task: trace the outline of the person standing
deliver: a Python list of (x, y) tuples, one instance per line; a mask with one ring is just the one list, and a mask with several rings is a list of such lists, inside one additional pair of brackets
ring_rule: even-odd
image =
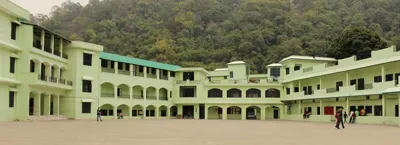
[(359, 113), (358, 108), (357, 108), (354, 115), (353, 123), (355, 123), (356, 119), (359, 115)]
[(354, 111), (351, 111), (350, 116), (349, 123), (353, 123), (354, 115)]
[(97, 111), (97, 123), (99, 120), (102, 121), (101, 116), (101, 112), (99, 108)]
[(347, 118), (348, 116), (346, 110), (343, 115), (344, 119), (344, 123), (347, 123)]
[(340, 125), (341, 122), (342, 128), (343, 130), (345, 127), (343, 121), (343, 116), (342, 109), (339, 109), (336, 113), (336, 126), (334, 126), (338, 129), (340, 129), (339, 125)]

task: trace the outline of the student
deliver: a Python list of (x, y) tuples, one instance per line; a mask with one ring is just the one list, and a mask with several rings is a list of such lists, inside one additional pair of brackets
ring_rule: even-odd
[(354, 111), (351, 111), (350, 116), (349, 123), (353, 123), (354, 117), (354, 113), (355, 115)]
[(354, 114), (353, 123), (355, 123), (356, 119), (359, 115), (359, 112), (357, 108)]
[(346, 110), (343, 115), (344, 119), (344, 123), (347, 123), (347, 119), (348, 115), (347, 116)]
[(341, 123), (343, 130), (345, 128), (343, 122), (343, 115), (341, 107), (336, 113), (335, 118), (336, 116), (336, 124), (335, 128), (340, 129), (339, 124), (340, 126), (340, 122)]
[(99, 120), (102, 121), (101, 116), (101, 112), (99, 108), (97, 111), (97, 123)]

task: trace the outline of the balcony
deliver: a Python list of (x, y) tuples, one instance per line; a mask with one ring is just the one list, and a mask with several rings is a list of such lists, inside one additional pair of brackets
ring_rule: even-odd
[(134, 74), (132, 75), (139, 77), (144, 77), (144, 73), (140, 72), (134, 72)]
[(133, 95), (133, 99), (143, 99), (143, 96), (141, 95)]
[(365, 84), (361, 86), (356, 85), (356, 90), (368, 90), (373, 89), (373, 84), (371, 83), (367, 84)]
[(60, 79), (59, 79), (55, 77), (51, 77), (44, 75), (38, 74), (38, 78), (37, 79), (41, 81), (54, 83), (57, 84), (61, 84), (71, 86), (73, 86), (73, 82), (68, 80)]
[(165, 96), (161, 96), (160, 95), (159, 100), (163, 100), (167, 101), (169, 99)]
[(118, 97), (118, 98), (129, 99), (130, 99), (130, 95), (128, 94), (129, 95), (124, 94), (120, 94)]
[(157, 75), (155, 74), (147, 74), (147, 78), (151, 78), (156, 79), (157, 77)]
[(161, 76), (161, 79), (164, 80), (168, 80), (169, 79), (168, 76)]
[(130, 75), (130, 71), (122, 70), (118, 70), (118, 74), (124, 75), (128, 75), (129, 76)]
[(339, 89), (335, 88), (327, 88), (326, 91), (326, 93), (334, 93), (339, 92)]
[(115, 73), (115, 70), (111, 68), (107, 68), (103, 67), (101, 69), (102, 72), (111, 73)]
[(201, 84), (202, 82), (202, 80), (185, 80), (187, 81), (182, 80), (178, 80), (177, 79), (176, 84)]
[(147, 95), (146, 98), (148, 100), (157, 100), (157, 96), (151, 95)]
[(101, 97), (108, 98), (114, 98), (114, 93), (101, 93)]

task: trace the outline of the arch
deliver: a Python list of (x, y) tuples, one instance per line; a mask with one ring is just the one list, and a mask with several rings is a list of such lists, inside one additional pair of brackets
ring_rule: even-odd
[(136, 105), (132, 107), (132, 117), (140, 117), (138, 118), (144, 117), (144, 112), (143, 111), (144, 107), (141, 105)]
[(255, 106), (250, 106), (246, 108), (246, 120), (261, 120), (261, 107)]
[(122, 104), (118, 106), (117, 109), (117, 116), (120, 114), (122, 114), (122, 116), (130, 116), (130, 107), (129, 106), (125, 104)]
[(208, 113), (208, 118), (206, 118), (211, 120), (214, 119), (222, 119), (222, 116), (223, 108), (218, 106), (212, 106), (207, 109)]
[(117, 86), (117, 97), (120, 98), (125, 98), (129, 99), (130, 97), (129, 86), (125, 84), (121, 84)]
[(246, 97), (249, 98), (260, 98), (261, 96), (261, 91), (259, 89), (251, 88), (252, 89), (248, 89), (246, 92)]
[(161, 117), (167, 117), (167, 113), (168, 109), (166, 106), (163, 105), (159, 107), (158, 110), (160, 112), (159, 115)]
[(231, 106), (227, 108), (227, 119), (230, 120), (241, 120), (242, 118), (241, 113), (242, 115), (242, 109), (240, 107), (236, 106)]
[(157, 99), (156, 92), (156, 88), (152, 87), (148, 87), (146, 90), (146, 99), (151, 100), (156, 100)]
[(146, 117), (155, 117), (156, 115), (155, 116), (156, 112), (155, 114), (156, 108), (156, 107), (152, 105), (150, 105), (146, 107)]
[(230, 98), (241, 98), (242, 97), (241, 90), (234, 88), (230, 89), (227, 91), (227, 97)]
[(40, 99), (41, 95), (39, 92), (35, 91), (31, 91), (29, 95), (29, 115), (31, 116), (35, 115), (33, 116), (39, 116), (41, 111), (40, 110), (39, 105), (40, 107), (39, 103), (41, 103), (39, 97)]
[(39, 68), (41, 64), (41, 62), (39, 60), (35, 59), (31, 59), (30, 62), (30, 72), (32, 73), (39, 72)]
[(140, 86), (141, 85), (137, 85), (133, 87), (133, 98), (136, 99), (143, 99), (144, 98), (144, 94), (143, 90), (144, 92), (144, 87)]
[(222, 90), (215, 88), (208, 90), (208, 98), (222, 98), (222, 97), (223, 93), (222, 95)]
[(159, 100), (168, 100), (168, 90), (164, 88), (160, 88), (162, 89), (159, 89)]
[(104, 104), (100, 106), (100, 109), (99, 107), (102, 116), (114, 116), (114, 106), (110, 104)]
[(114, 96), (114, 85), (112, 83), (106, 82), (104, 83), (102, 83), (101, 86), (101, 91), (100, 89), (101, 93), (101, 97), (114, 98), (115, 94)]
[(279, 106), (271, 106), (264, 109), (266, 109), (265, 113), (266, 111), (266, 119), (278, 119), (280, 118), (281, 108), (280, 110)]
[(266, 90), (265, 93), (266, 96), (264, 97), (269, 98), (279, 98), (280, 96), (280, 91), (279, 90), (274, 88), (269, 88), (271, 89)]
[(177, 106), (172, 106), (170, 109), (170, 117), (173, 118), (171, 117), (176, 118), (177, 114), (178, 111)]

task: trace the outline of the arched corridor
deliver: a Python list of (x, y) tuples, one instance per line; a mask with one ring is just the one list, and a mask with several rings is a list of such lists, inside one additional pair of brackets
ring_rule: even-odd
[(241, 120), (242, 118), (241, 113), (242, 115), (242, 109), (240, 107), (234, 106), (230, 106), (232, 107), (228, 107), (227, 110), (227, 120)]
[(208, 113), (208, 118), (206, 119), (222, 119), (223, 108), (216, 106), (212, 106), (207, 109)]
[(131, 116), (130, 113), (130, 107), (128, 105), (122, 104), (123, 105), (119, 105), (117, 108), (117, 114), (118, 112), (117, 117), (121, 112), (123, 116), (126, 117), (130, 117)]
[(164, 88), (160, 88), (162, 89), (159, 89), (159, 100), (166, 100), (167, 102), (168, 98), (168, 90)]
[(144, 92), (143, 87), (138, 85), (139, 86), (134, 86), (133, 89), (133, 99), (144, 99)]
[(159, 112), (159, 117), (167, 117), (168, 109), (166, 106), (160, 106), (158, 110)]
[(275, 106), (269, 106), (271, 107), (267, 107), (265, 113), (266, 111), (266, 119), (280, 119), (280, 111), (281, 111), (279, 107)]
[(246, 120), (261, 120), (261, 108), (256, 106), (249, 106), (251, 107), (247, 107), (246, 110)]
[(117, 96), (118, 98), (122, 98), (129, 99), (130, 97), (129, 86), (125, 84), (120, 84), (117, 88)]
[(261, 91), (259, 89), (251, 88), (253, 89), (248, 89), (246, 92), (246, 98), (260, 98), (261, 96)]
[(133, 105), (132, 112), (132, 117), (137, 118), (143, 118), (144, 116), (143, 106), (139, 105), (135, 105), (134, 107)]
[(146, 90), (146, 99), (149, 100), (157, 100), (156, 91), (157, 90), (153, 87), (148, 87)]
[(230, 98), (241, 98), (242, 97), (241, 90), (237, 89), (233, 88), (235, 89), (229, 89), (227, 92), (227, 97)]
[(148, 106), (146, 108), (146, 117), (155, 117), (156, 115), (156, 107), (152, 105)]
[(106, 83), (101, 84), (101, 92), (100, 90), (101, 94), (101, 97), (114, 98), (114, 85), (110, 83), (106, 82)]
[(114, 106), (113, 106), (110, 104), (103, 104), (100, 108), (101, 116), (114, 116)]
[(178, 110), (176, 106), (172, 106), (170, 109), (170, 117), (172, 118), (176, 118), (177, 114), (178, 114)]
[(222, 90), (216, 88), (208, 90), (208, 98), (222, 98), (223, 95)]

